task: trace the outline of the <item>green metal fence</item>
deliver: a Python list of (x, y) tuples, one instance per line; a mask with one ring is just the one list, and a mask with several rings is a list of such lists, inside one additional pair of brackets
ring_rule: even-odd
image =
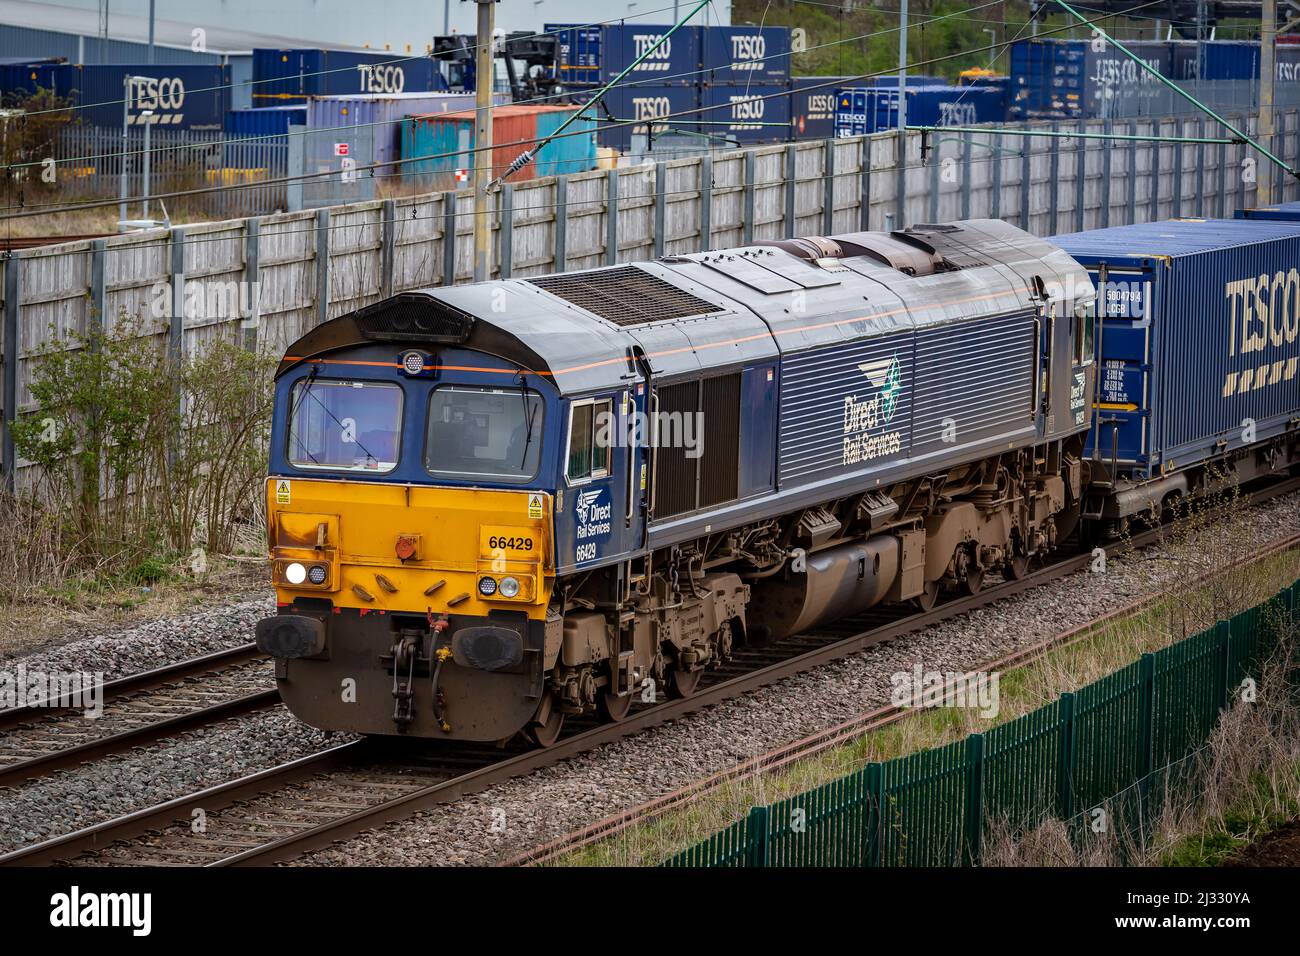
[(1300, 605), (1299, 580), (1268, 601), (1131, 664), (1022, 717), (942, 747), (868, 765), (850, 775), (770, 805), (753, 807), (748, 816), (664, 862), (665, 866), (945, 866), (978, 864), (982, 834), (991, 819), (1025, 827), (1051, 815), (1082, 828), (1093, 810), (1112, 800), (1114, 817), (1131, 833), (1138, 833), (1176, 780), (1189, 771), (1188, 757), (1204, 747), (1217, 717), (1246, 677), (1257, 677), (1260, 663), (1277, 642), (1278, 622), (1294, 620)]

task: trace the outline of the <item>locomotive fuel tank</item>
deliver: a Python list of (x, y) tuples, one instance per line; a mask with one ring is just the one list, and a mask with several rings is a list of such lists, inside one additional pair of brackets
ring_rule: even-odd
[(749, 619), (750, 635), (760, 641), (780, 639), (830, 621), (863, 611), (883, 601), (898, 580), (903, 549), (899, 538), (892, 535), (879, 535), (868, 539), (843, 544), (805, 555), (796, 555), (778, 575), (753, 582)]

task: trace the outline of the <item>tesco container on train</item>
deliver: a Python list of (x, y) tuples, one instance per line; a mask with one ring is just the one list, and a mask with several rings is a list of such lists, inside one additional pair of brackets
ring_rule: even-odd
[(643, 53), (653, 51), (623, 79), (629, 83), (643, 81), (648, 83), (699, 85), (702, 67), (702, 27), (682, 26), (667, 37), (672, 25), (633, 24), (629, 23), (595, 27), (567, 24), (546, 24), (543, 31), (559, 34), (561, 51), (561, 77), (566, 86), (587, 86), (608, 83)]
[[(1010, 116), (1019, 119), (1047, 118), (1060, 119), (1154, 116), (1168, 109), (1170, 90), (1115, 45), (1085, 40), (1040, 39), (1019, 40), (1011, 46)], [(1154, 41), (1132, 41), (1125, 44), (1140, 60), (1166, 77), (1172, 74), (1173, 53), (1169, 43)]]
[(792, 138), (813, 140), (831, 138), (834, 134), (834, 125), (837, 88), (854, 78), (822, 76), (807, 77), (792, 77), (790, 85), (790, 117)]
[[(1003, 121), (1005, 113), (1004, 92), (994, 87), (974, 86), (930, 86), (913, 88), (909, 85), (905, 89), (908, 125), (941, 126), (965, 126)], [(835, 127), (835, 137), (865, 135), (883, 130), (896, 129), (899, 123), (899, 92), (897, 88), (852, 88), (837, 92)]]
[[(1260, 77), (1261, 56), (1259, 43), (1254, 41), (1211, 41), (1201, 44), (1191, 41), (1172, 41), (1173, 61), (1172, 77), (1177, 80), (1230, 81), (1248, 80), (1257, 81)], [(1297, 69), (1300, 65), (1300, 46), (1278, 44), (1275, 55), (1278, 81), (1285, 83), (1298, 80)]]
[[(468, 172), (484, 161), (473, 152), (475, 139), (475, 114), (472, 110), (411, 117), (402, 123), (401, 150), (404, 176), (414, 177), (436, 189), (462, 189), (472, 182), (472, 177), (457, 178), (457, 170)], [(493, 115), (492, 177), (497, 178), (525, 149), (534, 148), (537, 141), (554, 132), (578, 109), (573, 106), (543, 105), (504, 105), (495, 109)], [(533, 161), (512, 175), (510, 181), (517, 182), (544, 176), (581, 172), (596, 167), (595, 124), (585, 113), (558, 138), (540, 150)]]
[(761, 85), (756, 83), (749, 86), (706, 86), (701, 93), (701, 112), (695, 118), (699, 120), (699, 131), (715, 140), (745, 144), (787, 141), (790, 136), (790, 102), (787, 85)]
[(743, 85), (755, 83), (774, 84), (788, 81), (791, 74), (791, 48), (790, 31), (788, 27), (731, 26), (702, 28), (702, 48), (704, 77), (711, 84)]
[(1236, 210), (1235, 218), (1256, 220), (1260, 219), (1289, 221), (1300, 223), (1300, 202), (1289, 202), (1270, 206)]
[(76, 118), (85, 124), (119, 129), (123, 122), (123, 101), (128, 99), (126, 117), (128, 125), (138, 125), (147, 121), (157, 127), (173, 129), (220, 130), (229, 104), (230, 89), (227, 67), (217, 64), (198, 65), (138, 64), (106, 65), (43, 64), (4, 67), (5, 90), (31, 93), (42, 87), (69, 101), (77, 108)]
[(1236, 219), (1163, 221), (1059, 236), (1050, 239), (1088, 269), (1099, 288), (1101, 325), (1095, 337), (1101, 362), (1097, 422), (1088, 441), (1106, 461), (1115, 459), (1119, 474), (1144, 479), (1247, 445), (1247, 426), (1254, 432), (1251, 441), (1261, 441), (1285, 432), (1300, 410), (1300, 222)]
[(252, 100), (254, 106), (286, 105), (304, 102), (310, 96), (401, 93), (408, 91), (430, 92), (446, 89), (445, 79), (429, 57), (406, 55), (390, 51), (364, 52), (321, 49), (276, 49), (260, 48), (253, 51), (253, 77)]
[[(604, 102), (610, 116), (616, 122), (609, 122), (604, 109), (598, 105), (588, 112), (597, 122), (599, 145), (625, 151), (630, 150), (633, 136), (645, 136), (652, 132), (699, 132), (700, 87), (677, 85), (637, 85), (628, 87), (615, 87), (606, 97)], [(663, 122), (650, 124), (655, 119)]]

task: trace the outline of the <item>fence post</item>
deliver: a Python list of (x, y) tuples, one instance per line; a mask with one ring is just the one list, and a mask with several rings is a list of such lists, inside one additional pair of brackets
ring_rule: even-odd
[(784, 238), (791, 238), (795, 235), (796, 207), (796, 189), (797, 145), (792, 143), (786, 146), (783, 173), (785, 180)]
[(1020, 228), (1029, 232), (1031, 219), (1030, 206), (1030, 200), (1032, 169), (1032, 139), (1028, 136), (1021, 136), (1021, 143), (1020, 223)]
[(396, 200), (387, 198), (381, 204), (381, 293), (384, 298), (391, 297), (394, 293), (395, 249), (396, 219)]
[[(1238, 163), (1238, 185), (1237, 189), (1238, 199), (1236, 209), (1247, 208), (1247, 187), (1246, 180), (1241, 167), (1247, 157), (1245, 146), (1239, 146), (1242, 156), (1242, 161)], [(1242, 123), (1246, 121), (1244, 117), (1238, 116), (1234, 125), (1242, 129)], [(1258, 164), (1254, 166), (1256, 178), (1258, 177)]]
[(500, 196), (500, 213), (501, 219), (499, 261), (499, 278), (504, 279), (510, 278), (512, 274), (513, 252), (513, 199), (514, 185), (510, 183), (505, 183), (502, 188)]
[(939, 217), (939, 207), (940, 191), (942, 187), (941, 175), (942, 155), (942, 141), (939, 136), (935, 136), (930, 159), (930, 183), (928, 209), (928, 218), (931, 223), (937, 222)]
[[(1128, 213), (1127, 224), (1134, 224), (1136, 219), (1137, 173), (1138, 144), (1136, 139), (1130, 139), (1129, 144), (1129, 160), (1128, 193), (1127, 197)], [(1129, 124), (1129, 134), (1136, 137), (1138, 129), (1136, 120), (1131, 120)]]
[(865, 867), (879, 867), (881, 864), (884, 827), (883, 786), (882, 765), (877, 761), (866, 766), (864, 783), (867, 796), (867, 816), (866, 852)]
[[(1101, 188), (1102, 192), (1100, 219), (1100, 228), (1104, 229), (1109, 227), (1110, 223), (1111, 188), (1113, 141), (1108, 139), (1103, 142), (1102, 156), (1103, 168)], [(1104, 131), (1109, 137), (1113, 132), (1113, 120), (1108, 118), (1104, 123)]]
[(967, 737), (965, 759), (966, 769), (965, 822), (965, 838), (962, 865), (976, 866), (980, 863), (983, 816), (983, 790), (982, 785), (985, 754), (985, 739), (983, 733), (972, 733)]
[(330, 241), (330, 210), (326, 208), (317, 209), (316, 236), (316, 324), (320, 325), (329, 319), (329, 263)]
[(1217, 147), (1218, 182), (1216, 215), (1221, 218), (1225, 215), (1227, 200), (1227, 144), (1220, 142)]
[(106, 240), (98, 239), (91, 242), (90, 299), (85, 332), (90, 333), (93, 328), (103, 329), (104, 323), (104, 313), (106, 297)]
[[(1196, 167), (1196, 190), (1197, 198), (1196, 215), (1199, 219), (1205, 216), (1205, 164), (1206, 144), (1198, 143), (1196, 148), (1197, 152)], [(1202, 140), (1205, 136), (1205, 124), (1203, 115), (1198, 114), (1196, 121), (1196, 137)]]
[(1075, 747), (1075, 693), (1065, 692), (1060, 695), (1058, 703), (1058, 712), (1060, 723), (1060, 746), (1058, 756), (1057, 779), (1058, 783), (1057, 814), (1061, 820), (1068, 821), (1074, 814), (1074, 795), (1072, 778)]
[(251, 218), (246, 221), (244, 240), (244, 281), (248, 292), (249, 314), (243, 317), (241, 323), (244, 330), (244, 348), (251, 352), (257, 352), (260, 321), (260, 219)]
[(992, 193), (990, 205), (990, 218), (997, 219), (1002, 219), (1002, 197), (1004, 157), (999, 136), (990, 138), (995, 141), (987, 144), (994, 156), (992, 164)]
[(712, 154), (706, 154), (700, 157), (699, 177), (700, 197), (700, 251), (707, 251), (711, 248), (712, 222), (713, 174), (712, 167), (713, 163)]
[(824, 178), (823, 199), (823, 234), (829, 236), (835, 232), (834, 221), (835, 191), (835, 139), (825, 139), (823, 143), (824, 152), (823, 165)]
[[(742, 232), (742, 245), (750, 245), (754, 240), (755, 186), (756, 155), (753, 149), (744, 151), (743, 169)], [(657, 242), (660, 230), (661, 210), (658, 204), (660, 191), (659, 168), (656, 172), (656, 236)]]
[(1144, 653), (1139, 660), (1138, 672), (1139, 686), (1139, 746), (1137, 775), (1139, 779), (1145, 778), (1153, 770), (1154, 726), (1154, 666), (1155, 656), (1151, 653)]
[(895, 137), (891, 137), (895, 145), (896, 155), (896, 184), (895, 188), (896, 196), (896, 229), (901, 230), (906, 228), (907, 198), (907, 148), (908, 138), (906, 132), (902, 131)]
[(556, 194), (556, 201), (554, 211), (554, 240), (553, 267), (556, 272), (566, 272), (567, 254), (567, 235), (568, 229), (567, 206), (567, 176), (557, 177), (555, 186)]
[(1229, 693), (1230, 683), (1228, 673), (1230, 661), (1230, 623), (1224, 619), (1215, 623), (1217, 669), (1218, 697), (1218, 710), (1226, 709), (1229, 703)]
[[(666, 163), (658, 160), (655, 164), (654, 179), (654, 232), (653, 243), (654, 257), (659, 258), (665, 256), (666, 194)], [(752, 191), (748, 195), (752, 196)]]
[(607, 171), (605, 265), (615, 265), (617, 261), (619, 200), (618, 196), (619, 182), (617, 169), (611, 169)]
[[(1053, 135), (1050, 142), (1049, 193), (1049, 213), (1050, 219), (1049, 234), (1054, 234), (1060, 231), (1058, 222), (1059, 210), (1059, 191), (1057, 187), (1059, 183), (1060, 157), (1060, 136)], [(1051, 131), (1055, 134), (1060, 132), (1059, 122), (1052, 122)]]
[(185, 241), (185, 232), (183, 228), (173, 227), (169, 233), (170, 253), (171, 313), (169, 325), (167, 347), (169, 358), (174, 362), (178, 362), (183, 352), (184, 341), (185, 299), (185, 267), (184, 263)]
[[(1149, 221), (1155, 222), (1159, 220), (1161, 153), (1161, 147), (1159, 141), (1153, 141), (1150, 145), (1151, 165), (1150, 174), (1151, 192)], [(1160, 121), (1152, 119), (1152, 136), (1160, 136), (1162, 132)]]
[(4, 426), (3, 451), (4, 487), (11, 492), (16, 488), (16, 450), (13, 435), (13, 426), (17, 418), (18, 390), (18, 368), (20, 345), (19, 322), (19, 310), (23, 262), (22, 253), (10, 251), (5, 258), (3, 333), (3, 394), (2, 399)]
[[(1177, 142), (1174, 146), (1175, 157), (1174, 168), (1174, 185), (1172, 197), (1172, 218), (1182, 218), (1182, 191), (1184, 168), (1183, 154), (1185, 145)], [(1181, 138), (1185, 133), (1185, 120), (1180, 118), (1174, 120), (1174, 135)]]
[(972, 155), (972, 136), (968, 133), (962, 133), (960, 140), (962, 147), (962, 167), (961, 174), (962, 178), (961, 201), (961, 220), (967, 220), (971, 218), (972, 167), (971, 163)]
[(444, 191), (443, 196), (443, 212), (444, 216), (443, 237), (443, 286), (450, 286), (454, 284), (455, 278), (456, 254), (456, 219), (457, 193), (453, 191)]
[(768, 863), (768, 808), (764, 806), (755, 806), (750, 809), (747, 828), (748, 842), (746, 865), (750, 867), (766, 867)]
[(861, 196), (860, 203), (860, 230), (865, 231), (870, 231), (872, 191), (872, 182), (871, 169), (874, 138), (870, 136), (864, 136), (861, 140), (862, 150), (861, 154), (860, 185)]
[[(1078, 149), (1075, 166), (1076, 192), (1075, 231), (1082, 232), (1085, 227), (1086, 197), (1086, 180), (1089, 150), (1087, 138), (1080, 136), (1078, 140)], [(1078, 123), (1078, 129), (1080, 133), (1086, 132), (1086, 122), (1081, 119)]]

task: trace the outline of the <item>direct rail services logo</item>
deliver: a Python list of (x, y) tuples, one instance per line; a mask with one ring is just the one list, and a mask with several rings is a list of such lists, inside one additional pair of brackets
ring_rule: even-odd
[(149, 936), (151, 932), (152, 893), (84, 893), (74, 884), (67, 893), (55, 893), (51, 898), (50, 925), (56, 928), (106, 927), (130, 928), (135, 937)]

